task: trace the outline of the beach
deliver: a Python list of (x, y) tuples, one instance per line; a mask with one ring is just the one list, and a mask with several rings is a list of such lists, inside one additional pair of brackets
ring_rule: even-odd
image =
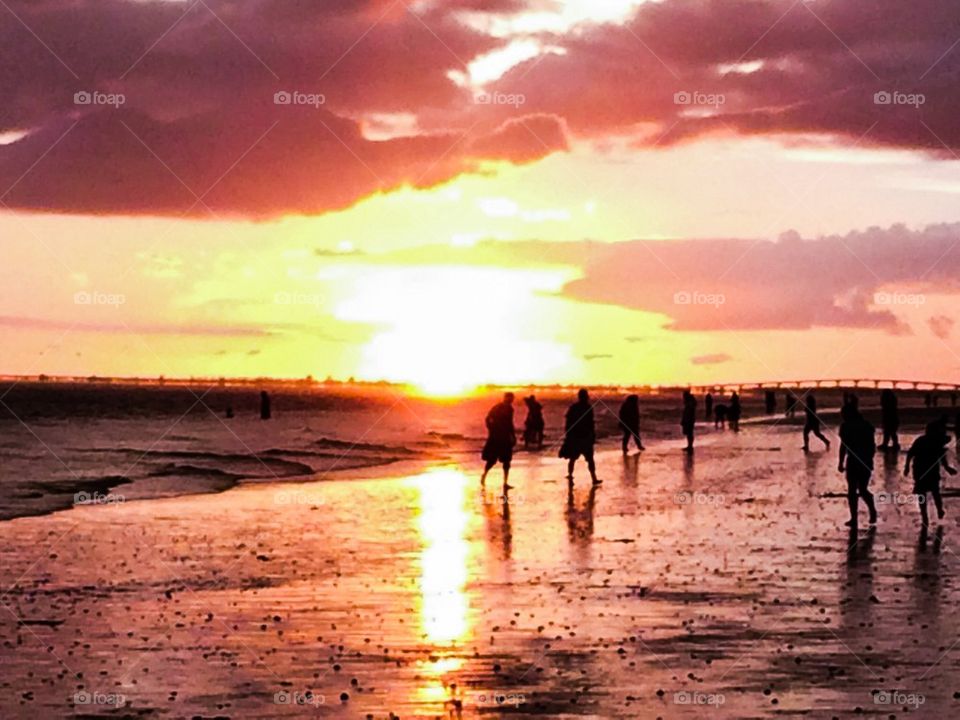
[(958, 612), (955, 494), (946, 482), (947, 517), (922, 536), (907, 480), (879, 454), (872, 488), (878, 493), (880, 525), (847, 533), (844, 482), (836, 470), (836, 451), (803, 453), (796, 425), (746, 422), (741, 432), (711, 432), (701, 437), (693, 459), (682, 455), (680, 437), (649, 440), (646, 452), (623, 458), (615, 442), (602, 443), (597, 461), (602, 484), (593, 488), (581, 463), (571, 493), (555, 450), (518, 454), (505, 500), (497, 468), (481, 489), (479, 454), (401, 459), (387, 466), (351, 468), (332, 481), (247, 483), (213, 494), (102, 501), (2, 523), (2, 717), (275, 717), (414, 718), (459, 717), (723, 718), (899, 716), (948, 717), (958, 712)]

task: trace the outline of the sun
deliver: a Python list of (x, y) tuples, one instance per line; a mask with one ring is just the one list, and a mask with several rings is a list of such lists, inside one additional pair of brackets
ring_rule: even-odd
[(568, 277), (566, 272), (456, 266), (419, 266), (407, 268), (375, 269), (362, 274), (350, 295), (336, 308), (339, 319), (374, 324), (378, 329), (363, 349), (359, 376), (408, 383), (425, 394), (441, 397), (466, 394), (485, 384), (509, 384), (550, 380), (561, 368), (569, 368), (573, 362), (569, 346), (543, 336), (541, 307), (543, 293), (556, 293)]

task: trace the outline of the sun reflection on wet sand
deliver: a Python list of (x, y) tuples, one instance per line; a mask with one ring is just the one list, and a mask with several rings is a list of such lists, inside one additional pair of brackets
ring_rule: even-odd
[(420, 613), (423, 633), (426, 640), (439, 645), (454, 643), (465, 638), (468, 630), (468, 601), (465, 589), (468, 571), (469, 544), (465, 538), (465, 532), (471, 516), (464, 504), (468, 479), (461, 471), (443, 467), (412, 479), (419, 491), (420, 513), (418, 520), (418, 527), (424, 543), (421, 559), (421, 604)]
[[(428, 642), (440, 646), (452, 646), (466, 638), (469, 631), (467, 583), (470, 546), (465, 537), (471, 514), (465, 506), (468, 479), (461, 471), (442, 467), (412, 479), (419, 492), (420, 512), (417, 525), (425, 546), (421, 555), (420, 600), (420, 614), (423, 638)], [(437, 657), (420, 663), (422, 682), (416, 690), (416, 702), (444, 705), (450, 698), (443, 677), (462, 668), (463, 660), (458, 657)]]

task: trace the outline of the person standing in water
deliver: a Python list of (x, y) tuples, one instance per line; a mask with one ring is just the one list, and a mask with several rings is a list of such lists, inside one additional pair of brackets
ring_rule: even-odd
[(567, 478), (572, 484), (574, 467), (577, 459), (582, 456), (586, 460), (593, 484), (598, 484), (602, 482), (597, 478), (594, 457), (594, 447), (596, 440), (594, 415), (587, 389), (580, 389), (577, 401), (569, 407), (565, 417), (565, 433), (563, 442), (559, 452), (559, 456), (568, 460), (568, 471)]
[(871, 526), (877, 523), (877, 513), (873, 496), (868, 487), (874, 464), (874, 456), (876, 448), (874, 427), (860, 414), (856, 402), (848, 400), (841, 412), (839, 464), (838, 468), (841, 473), (845, 472), (847, 483), (847, 497), (850, 514), (850, 519), (845, 525), (855, 528), (858, 524), (858, 497), (862, 498), (869, 511), (869, 519)]
[(687, 440), (687, 445), (684, 450), (686, 453), (692, 453), (694, 449), (694, 433), (696, 418), (696, 408), (697, 402), (690, 390), (684, 390), (683, 395), (683, 408), (681, 420), (681, 425), (682, 431)]
[(628, 452), (628, 448), (631, 437), (634, 439), (637, 447), (641, 451), (645, 449), (640, 436), (640, 418), (639, 399), (636, 394), (631, 394), (625, 400), (621, 406), (619, 412), (619, 421), (623, 432), (622, 443), (622, 451), (625, 456)]
[(831, 443), (823, 434), (821, 430), (821, 421), (817, 413), (817, 402), (815, 397), (812, 393), (807, 396), (805, 404), (805, 423), (803, 431), (803, 452), (809, 452), (809, 438), (811, 433), (823, 442), (828, 451)]
[(881, 394), (881, 421), (883, 436), (882, 442), (880, 447), (885, 450), (891, 447), (894, 451), (899, 450), (900, 446), (898, 435), (899, 424), (900, 424), (897, 398), (894, 392), (889, 389), (884, 389)]
[(513, 450), (516, 440), (516, 434), (514, 426), (513, 393), (508, 392), (503, 395), (503, 400), (491, 408), (486, 417), (485, 421), (488, 437), (481, 454), (482, 459), (486, 462), (481, 478), (481, 485), (483, 485), (490, 470), (499, 462), (503, 465), (503, 486), (505, 490), (511, 487), (508, 482)]
[(916, 439), (907, 453), (904, 471), (905, 477), (910, 475), (911, 462), (913, 466), (914, 492), (918, 497), (922, 527), (929, 526), (927, 506), (927, 494), (932, 495), (937, 511), (939, 520), (945, 516), (940, 488), (940, 465), (951, 475), (955, 475), (957, 471), (948, 464), (946, 447), (949, 443), (949, 437), (947, 433), (946, 419), (927, 424), (924, 435)]
[(739, 423), (742, 416), (742, 409), (741, 400), (738, 392), (734, 391), (731, 395), (728, 414), (729, 413), (730, 426), (735, 432), (739, 432)]
[(543, 416), (543, 407), (541, 403), (536, 400), (535, 396), (531, 395), (524, 400), (527, 410), (524, 429), (524, 442), (526, 450), (534, 446), (537, 449), (541, 449), (543, 445), (545, 423)]
[(271, 405), (271, 400), (267, 391), (263, 390), (260, 394), (260, 416), (261, 420), (268, 420), (272, 418)]

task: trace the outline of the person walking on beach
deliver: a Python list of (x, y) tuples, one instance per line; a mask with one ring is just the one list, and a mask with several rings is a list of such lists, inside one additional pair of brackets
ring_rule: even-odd
[(742, 413), (740, 398), (738, 392), (733, 392), (731, 398), (728, 413), (729, 420), (731, 429), (739, 433), (739, 423)]
[(524, 442), (526, 450), (534, 447), (541, 450), (543, 444), (545, 424), (543, 414), (543, 405), (532, 395), (524, 399), (527, 410), (524, 429)]
[(776, 396), (774, 390), (767, 390), (765, 393), (765, 411), (767, 415), (773, 415), (776, 411)]
[(594, 414), (590, 401), (589, 394), (586, 389), (580, 389), (577, 401), (569, 407), (565, 417), (565, 430), (564, 439), (558, 455), (568, 460), (568, 471), (567, 478), (572, 484), (575, 464), (577, 459), (582, 456), (586, 461), (593, 483), (598, 485), (601, 481), (597, 478), (594, 457), (594, 447), (596, 440)]
[(815, 397), (812, 393), (807, 396), (805, 404), (805, 423), (803, 431), (803, 452), (809, 452), (809, 438), (811, 433), (823, 442), (828, 451), (831, 443), (822, 433), (821, 428), (821, 422), (817, 412), (817, 402)]
[(489, 472), (498, 461), (503, 465), (503, 486), (505, 491), (511, 487), (508, 483), (509, 473), (514, 445), (516, 444), (516, 435), (514, 426), (513, 393), (507, 392), (500, 403), (494, 405), (488, 413), (485, 420), (488, 436), (481, 455), (486, 464), (481, 477), (481, 485), (483, 485)]
[(268, 420), (272, 417), (271, 404), (271, 400), (269, 394), (265, 389), (260, 394), (260, 416), (261, 420)]
[(946, 448), (949, 442), (945, 419), (927, 424), (924, 435), (916, 439), (907, 453), (904, 471), (905, 477), (910, 475), (911, 462), (913, 466), (914, 492), (918, 497), (922, 527), (929, 526), (927, 506), (927, 494), (932, 495), (939, 519), (945, 517), (940, 488), (940, 465), (951, 475), (955, 475), (957, 471), (948, 464)]
[(892, 446), (893, 451), (899, 450), (900, 446), (898, 435), (899, 423), (899, 415), (897, 398), (894, 392), (889, 389), (884, 389), (881, 394), (881, 423), (883, 435), (882, 443), (880, 447), (885, 450)]
[(713, 419), (713, 412), (714, 400), (713, 396), (711, 392), (707, 392), (705, 399), (705, 418), (708, 423)]
[(860, 413), (856, 403), (848, 400), (841, 412), (842, 421), (840, 431), (839, 472), (845, 472), (847, 483), (847, 497), (850, 513), (850, 520), (845, 524), (851, 528), (858, 525), (858, 497), (862, 498), (869, 512), (869, 519), (871, 526), (877, 523), (877, 513), (873, 496), (868, 487), (874, 464), (874, 455), (876, 450), (875, 429)]
[(687, 445), (683, 451), (687, 453), (692, 453), (694, 449), (694, 434), (696, 418), (696, 408), (697, 402), (690, 390), (684, 390), (683, 395), (683, 408), (681, 420), (681, 427), (683, 434), (687, 440)]
[(636, 394), (631, 394), (625, 400), (621, 406), (619, 412), (619, 421), (623, 432), (622, 441), (622, 451), (625, 456), (628, 452), (628, 447), (631, 436), (636, 444), (637, 448), (641, 451), (645, 449), (640, 436), (640, 420), (639, 399)]

